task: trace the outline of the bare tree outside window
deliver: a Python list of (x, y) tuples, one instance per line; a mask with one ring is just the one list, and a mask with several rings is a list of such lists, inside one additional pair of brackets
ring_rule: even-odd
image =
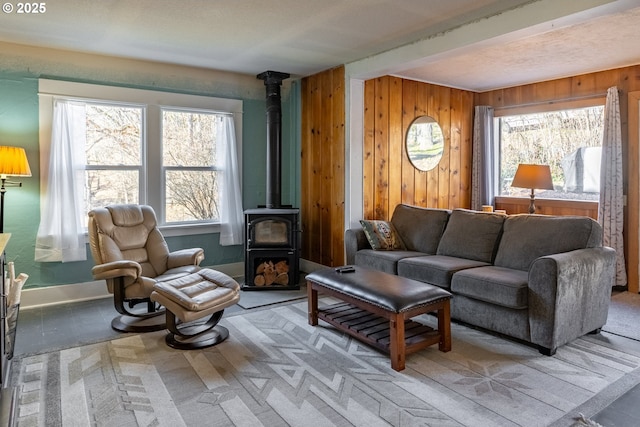
[[(242, 121), (243, 101), (238, 99), (115, 86), (109, 86), (41, 79), (40, 84), (44, 91), (40, 99), (43, 113), (41, 125), (48, 126), (52, 117), (55, 98), (73, 102), (74, 114), (68, 117), (76, 122), (70, 124), (68, 129), (74, 136), (81, 132), (82, 138), (72, 138), (72, 149), (83, 150), (84, 157), (74, 175), (86, 211), (114, 204), (146, 204), (154, 209), (160, 226), (172, 236), (217, 232), (220, 226), (221, 192), (226, 190), (223, 183), (241, 173), (241, 169), (228, 171), (223, 159), (217, 160), (219, 150), (229, 145), (236, 151), (236, 143), (242, 145)], [(222, 135), (222, 145), (218, 145), (218, 132)], [(51, 149), (48, 143), (43, 149)]]
[(190, 111), (163, 110), (162, 122), (163, 165), (165, 184), (165, 213), (167, 222), (214, 220), (219, 220), (217, 173), (215, 169), (216, 161), (216, 127), (220, 122), (219, 115), (215, 114)]
[(92, 209), (116, 203), (139, 203), (140, 176), (142, 165), (142, 141), (143, 107), (120, 106), (97, 104), (87, 104), (85, 109), (86, 115), (86, 159), (85, 186), (86, 192), (85, 196), (88, 209)]
[(597, 200), (599, 196), (600, 151), (604, 122), (604, 106), (521, 115), (506, 116), (499, 118), (500, 156), (500, 194), (505, 195), (528, 197), (530, 190), (510, 187), (517, 167), (521, 163), (548, 164), (551, 169), (555, 190), (539, 191), (536, 195), (542, 198), (553, 198)]
[[(220, 117), (216, 113), (162, 109), (162, 178), (149, 183), (156, 186), (164, 182), (164, 197), (165, 201), (164, 222), (181, 222), (214, 221), (219, 219), (216, 161), (216, 127)], [(138, 106), (100, 104), (87, 103), (86, 108), (86, 165), (85, 170), (87, 208), (91, 209), (111, 204), (128, 203), (140, 203), (141, 179), (144, 170), (143, 135), (145, 109)]]

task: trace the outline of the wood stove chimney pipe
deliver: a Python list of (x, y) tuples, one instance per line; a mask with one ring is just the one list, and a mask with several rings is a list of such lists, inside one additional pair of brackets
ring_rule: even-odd
[(267, 130), (267, 141), (266, 168), (267, 172), (266, 193), (266, 208), (281, 208), (281, 158), (282, 144), (281, 140), (282, 126), (282, 116), (280, 87), (283, 80), (289, 78), (291, 74), (273, 71), (266, 71), (257, 75), (256, 77), (263, 80), (266, 87), (266, 108)]

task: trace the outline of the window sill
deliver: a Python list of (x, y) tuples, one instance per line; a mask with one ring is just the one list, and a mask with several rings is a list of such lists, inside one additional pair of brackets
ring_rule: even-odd
[[(598, 210), (598, 201), (593, 201), (566, 199), (545, 199), (536, 197), (535, 201), (536, 213), (550, 215), (574, 215), (587, 216), (597, 220)], [(502, 196), (498, 196), (494, 198), (495, 209), (501, 209), (506, 210), (508, 214), (528, 213), (530, 199), (522, 197)]]
[[(183, 224), (179, 225), (177, 224), (157, 226), (164, 237), (175, 237), (191, 235), (198, 235), (216, 233), (220, 233), (220, 223), (208, 223), (204, 224)], [(85, 231), (84, 238), (85, 236), (85, 243), (89, 243), (88, 233)]]
[(172, 237), (190, 235), (194, 235), (216, 233), (220, 232), (220, 223), (207, 223), (205, 224), (172, 224), (159, 226), (159, 228), (164, 237)]

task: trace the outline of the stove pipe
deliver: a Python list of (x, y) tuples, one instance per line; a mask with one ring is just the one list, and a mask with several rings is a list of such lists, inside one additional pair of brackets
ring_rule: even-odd
[(257, 75), (256, 77), (263, 80), (266, 87), (266, 103), (267, 137), (266, 170), (267, 177), (266, 186), (266, 208), (281, 208), (281, 146), (282, 120), (280, 88), (282, 80), (289, 78), (290, 74), (272, 71), (266, 71)]

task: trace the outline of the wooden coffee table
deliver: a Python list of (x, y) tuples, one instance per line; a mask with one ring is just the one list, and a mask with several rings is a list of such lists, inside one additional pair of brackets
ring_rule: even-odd
[[(397, 371), (404, 370), (406, 355), (420, 350), (437, 343), (441, 352), (451, 351), (450, 308), (451, 293), (436, 286), (362, 267), (354, 266), (354, 271), (341, 273), (336, 268), (328, 268), (317, 271), (306, 276), (307, 283), (309, 324), (316, 326), (320, 319), (372, 346), (390, 354), (392, 368)], [(411, 320), (412, 317), (431, 312), (437, 312), (438, 325), (435, 329)], [(318, 309), (318, 293), (330, 295), (341, 302)]]

